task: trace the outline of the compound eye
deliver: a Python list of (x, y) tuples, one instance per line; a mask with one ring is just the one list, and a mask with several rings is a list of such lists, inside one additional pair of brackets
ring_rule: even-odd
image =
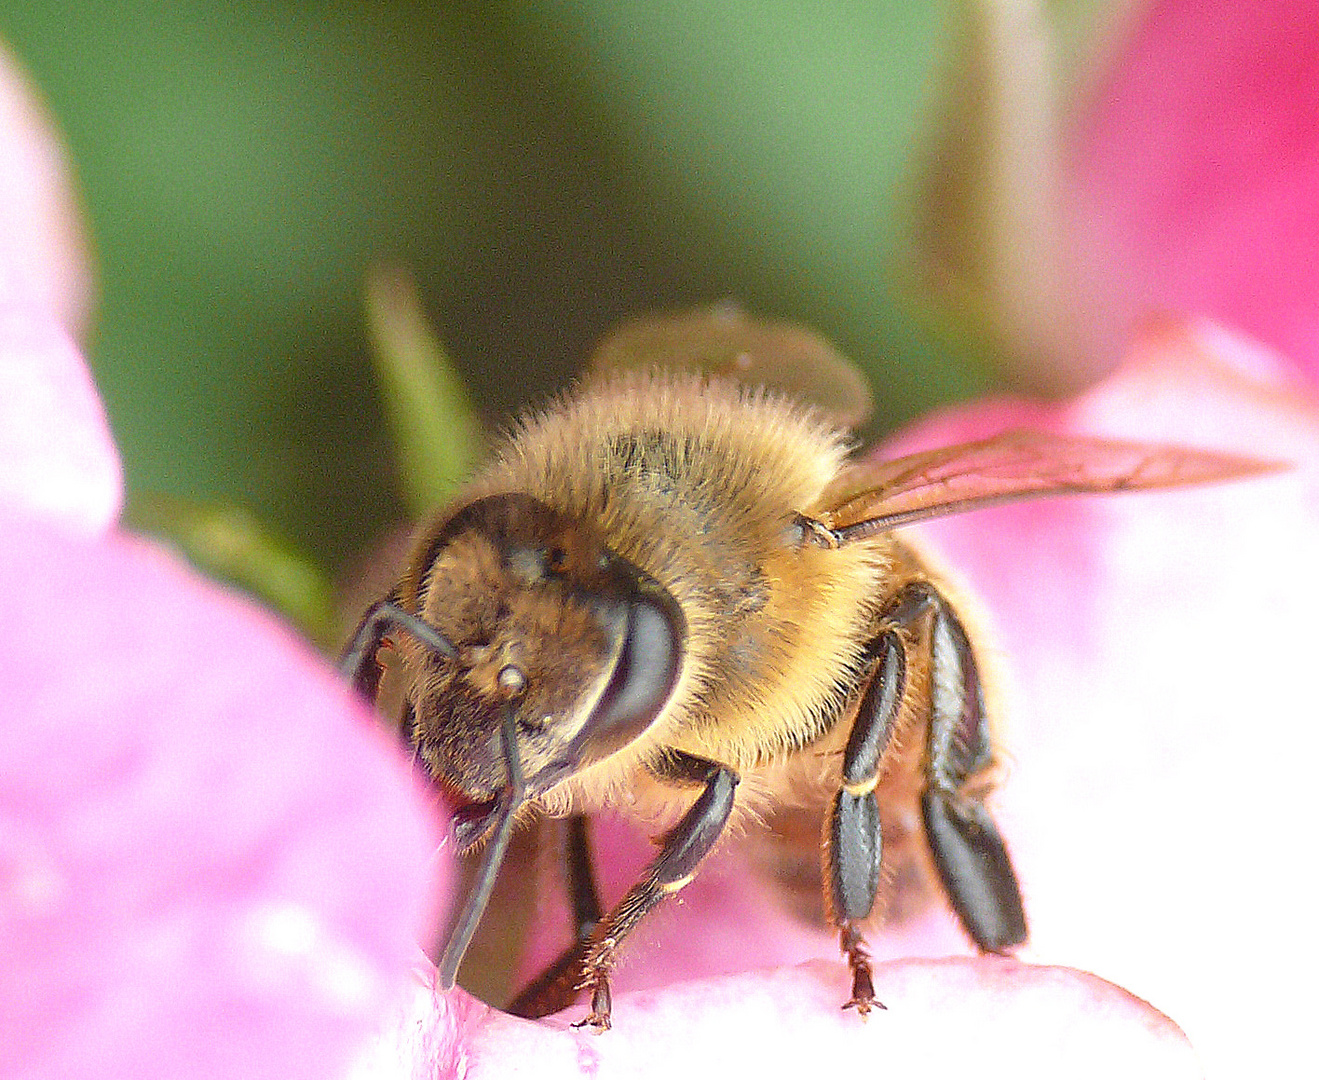
[(673, 604), (645, 597), (629, 604), (627, 628), (618, 659), (607, 685), (580, 736), (583, 763), (612, 753), (640, 735), (659, 713), (673, 691), (679, 673), (682, 639), (681, 618)]

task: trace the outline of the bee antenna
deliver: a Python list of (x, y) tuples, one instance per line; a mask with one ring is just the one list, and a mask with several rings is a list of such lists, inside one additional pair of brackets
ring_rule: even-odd
[(392, 631), (400, 629), (409, 633), (434, 653), (451, 658), (457, 655), (457, 649), (445, 635), (418, 617), (406, 611), (394, 599), (386, 599), (371, 606), (363, 617), (340, 658), (339, 666), (341, 673), (355, 689), (370, 701), (375, 701), (380, 680), (380, 669), (376, 660), (376, 654), (386, 636)]
[(457, 972), (489, 900), (510, 840), (515, 816), (525, 800), (525, 786), (516, 744), (516, 725), (513, 705), (511, 701), (505, 709), (501, 730), (501, 737), (508, 780), (500, 805), (494, 834), (486, 848), (470, 894), (448, 940), (438, 968), (439, 984), (442, 990), (449, 991), (455, 985)]

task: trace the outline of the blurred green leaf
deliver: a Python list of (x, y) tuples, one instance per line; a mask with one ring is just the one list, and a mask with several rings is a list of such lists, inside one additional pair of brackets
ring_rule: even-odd
[(749, 309), (811, 326), (863, 366), (882, 389), (876, 417), (885, 428), (947, 398), (971, 394), (985, 385), (980, 353), (957, 354), (904, 293), (910, 162), (919, 149), (949, 23), (949, 5), (852, 0), (824, 5), (765, 4), (747, 0), (713, 5), (690, 0), (663, 5), (624, 5), (601, 0), (519, 4), (514, 17), (521, 38), (556, 76), (576, 86), (661, 205), (675, 204), (686, 243), (707, 255), (706, 274), (665, 307), (731, 296)]
[(381, 268), (374, 271), (367, 282), (367, 320), (387, 418), (392, 433), (405, 500), (414, 519), (443, 506), (470, 473), (480, 443), (479, 426), (464, 384), (427, 320), (412, 276), (400, 269)]
[(500, 415), (562, 385), (616, 321), (639, 313), (734, 297), (758, 312), (811, 326), (866, 368), (878, 388), (877, 423), (887, 428), (936, 403), (982, 391), (990, 379), (976, 335), (947, 327), (934, 297), (911, 298), (907, 262), (911, 160), (921, 147), (951, 28), (949, 1), (857, 0), (810, 7), (757, 3), (634, 5), (598, 0), (502, 5), (416, 0), (295, 4), (283, 0), (0, 3), (0, 29), (28, 68), (68, 138), (100, 259), (103, 304), (89, 354), (121, 449), (130, 492), (161, 491), (181, 498), (246, 506), (326, 566), (341, 566), (407, 515), (391, 486), (387, 419), (374, 392), (359, 290), (369, 267), (391, 262), (415, 267), (419, 289), (483, 417)]
[(988, 0), (959, 0), (955, 7), (954, 45), (941, 86), (941, 108), (936, 136), (924, 160), (918, 200), (920, 257), (927, 265), (927, 280), (937, 284), (948, 305), (963, 310), (998, 347), (1001, 360), (1014, 361), (1020, 374), (1040, 370), (1063, 344), (1067, 287), (1060, 273), (1063, 236), (1058, 189), (1061, 155), (1054, 22), (1043, 0), (1006, 4)]

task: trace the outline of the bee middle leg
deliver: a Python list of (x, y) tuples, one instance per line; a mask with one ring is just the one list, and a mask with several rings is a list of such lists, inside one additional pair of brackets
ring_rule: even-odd
[(870, 915), (876, 897), (882, 861), (882, 831), (875, 793), (881, 766), (902, 701), (905, 687), (906, 656), (899, 635), (891, 629), (881, 633), (868, 650), (875, 660), (872, 674), (857, 711), (843, 756), (842, 785), (832, 805), (827, 822), (825, 853), (828, 908), (852, 973), (852, 993), (844, 1008), (855, 1008), (862, 1017), (873, 1008), (886, 1008), (875, 999), (871, 967), (858, 925)]

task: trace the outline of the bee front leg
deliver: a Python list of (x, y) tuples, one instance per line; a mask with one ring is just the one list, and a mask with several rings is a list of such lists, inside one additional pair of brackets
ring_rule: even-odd
[(926, 836), (940, 879), (965, 930), (979, 948), (988, 952), (1002, 952), (1025, 941), (1028, 933), (1020, 890), (1005, 844), (973, 781), (993, 764), (993, 750), (976, 663), (967, 634), (955, 612), (931, 584), (920, 582), (907, 587), (894, 616), (911, 615), (923, 608), (928, 611), (930, 709), (924, 769), (926, 785), (920, 802)]
[(696, 801), (668, 835), (659, 855), (642, 877), (593, 930), (582, 966), (582, 977), (576, 988), (591, 990), (592, 1012), (575, 1026), (604, 1031), (610, 1027), (611, 999), (609, 979), (618, 945), (653, 908), (686, 885), (694, 875), (696, 868), (717, 842), (732, 811), (738, 774), (726, 766), (682, 753), (676, 757), (684, 779), (700, 782), (705, 786)]
[(843, 1008), (855, 1008), (863, 1018), (873, 1008), (886, 1008), (875, 999), (870, 963), (858, 925), (870, 915), (877, 892), (882, 859), (882, 832), (875, 792), (882, 760), (904, 695), (906, 662), (905, 651), (897, 632), (886, 630), (875, 639), (869, 651), (875, 659), (871, 680), (861, 700), (844, 753), (841, 788), (832, 805), (827, 824), (826, 859), (827, 900), (832, 921), (840, 930), (841, 948), (847, 956), (852, 973), (852, 995)]
[(572, 905), (574, 940), (551, 964), (527, 985), (507, 1006), (507, 1011), (515, 1015), (534, 1019), (553, 1014), (569, 1006), (575, 998), (587, 952), (591, 944), (591, 935), (602, 919), (602, 909), (593, 872), (586, 817), (579, 814), (566, 819), (564, 846), (566, 880)]

